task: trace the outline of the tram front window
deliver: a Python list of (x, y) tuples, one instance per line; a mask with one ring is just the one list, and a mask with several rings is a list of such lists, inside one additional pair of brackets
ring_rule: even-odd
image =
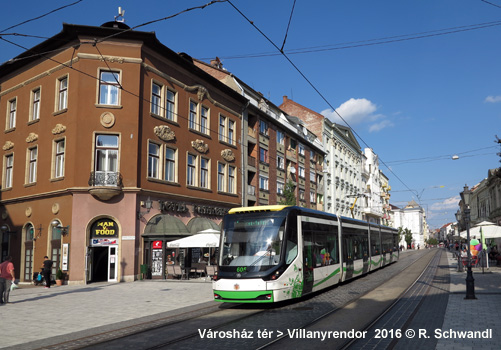
[(220, 266), (239, 267), (246, 267), (246, 272), (257, 271), (263, 271), (279, 263), (282, 249), (282, 243), (284, 239), (285, 217), (282, 215), (274, 215), (269, 217), (244, 215), (228, 215), (225, 219), (223, 243), (223, 253), (221, 257)]

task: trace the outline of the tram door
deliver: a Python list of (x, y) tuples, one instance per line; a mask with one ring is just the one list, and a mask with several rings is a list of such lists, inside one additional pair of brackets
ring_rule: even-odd
[(314, 261), (313, 262), (314, 256), (313, 252), (314, 244), (313, 235), (311, 231), (305, 229), (303, 232), (303, 291), (303, 295), (312, 291), (313, 287), (314, 277), (313, 273)]

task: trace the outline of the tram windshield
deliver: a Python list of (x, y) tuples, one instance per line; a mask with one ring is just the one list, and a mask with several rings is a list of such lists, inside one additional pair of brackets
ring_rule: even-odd
[(278, 212), (276, 213), (265, 213), (268, 215), (263, 215), (263, 213), (239, 214), (235, 214), (227, 215), (224, 220), (222, 253), (220, 257), (220, 267), (226, 266), (243, 267), (247, 267), (246, 271), (263, 271), (279, 263), (284, 238), (285, 224), (285, 214)]

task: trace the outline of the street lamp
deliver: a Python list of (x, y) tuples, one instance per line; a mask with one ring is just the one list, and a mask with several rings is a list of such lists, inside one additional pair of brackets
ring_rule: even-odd
[(470, 233), (469, 228), (470, 212), (470, 208), (469, 206), (470, 202), (471, 192), (466, 184), (462, 193), (460, 193), (462, 201), (464, 206), (465, 220), (467, 234), (468, 254), (467, 266), (466, 289), (466, 295), (465, 299), (477, 299), (475, 296), (474, 284), (474, 280), (472, 272), (471, 261)]
[(458, 233), (459, 239), (459, 250), (457, 251), (458, 267), (458, 272), (463, 272), (463, 265), (461, 257), (461, 245), (460, 226), (461, 214), (459, 211), (455, 213), (455, 214), (457, 222)]

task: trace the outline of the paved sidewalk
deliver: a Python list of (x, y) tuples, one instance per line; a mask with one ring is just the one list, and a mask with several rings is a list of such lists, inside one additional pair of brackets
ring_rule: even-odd
[[(34, 349), (48, 344), (41, 339), (59, 336), (53, 343), (73, 339), (68, 334), (80, 332), (79, 336), (103, 333), (129, 325), (139, 318), (145, 318), (153, 320), (177, 315), (192, 310), (193, 306), (203, 304), (214, 305), (211, 282), (202, 278), (185, 281), (164, 280), (154, 281), (138, 281), (127, 283), (95, 283), (87, 285), (53, 287), (46, 289), (29, 285), (22, 285), (10, 294), (10, 304), (0, 305), (0, 326), (3, 335), (0, 344), (0, 348), (21, 344), (16, 349)], [(30, 342), (40, 340), (39, 346)]]
[[(450, 270), (450, 284), (449, 297), (444, 322), (442, 328), (442, 332), (449, 331), (481, 331), (492, 330), (492, 335), (484, 333), (490, 337), (481, 339), (475, 338), (455, 338), (451, 339), (441, 338), (438, 342), (436, 349), (443, 350), (469, 349), (496, 350), (501, 348), (501, 267), (492, 266), (488, 269), (479, 267), (472, 268), (475, 286), (475, 295), (477, 299), (473, 300), (466, 300), (466, 269), (462, 272), (457, 272), (457, 262), (452, 253), (447, 252)], [(456, 332), (455, 337), (459, 336)]]

